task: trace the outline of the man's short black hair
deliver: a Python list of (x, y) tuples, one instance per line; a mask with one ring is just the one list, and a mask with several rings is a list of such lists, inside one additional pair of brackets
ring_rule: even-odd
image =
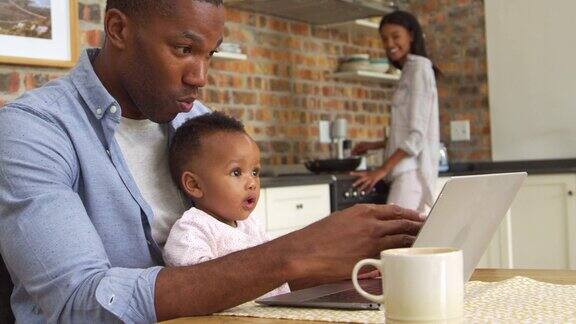
[(217, 132), (237, 132), (246, 134), (244, 126), (240, 121), (221, 112), (215, 111), (214, 112), (201, 115), (190, 119), (180, 126), (175, 133), (169, 148), (169, 162), (171, 175), (175, 183), (180, 187), (180, 182), (181, 174), (186, 170), (186, 166), (189, 165), (191, 159), (197, 158), (201, 148), (201, 139)]
[[(118, 9), (129, 17), (138, 18), (146, 17), (152, 13), (158, 13), (162, 15), (167, 16), (174, 12), (174, 0), (106, 0), (106, 12), (110, 9)], [(216, 6), (219, 6), (223, 4), (223, 0), (194, 0), (198, 1), (210, 3)]]

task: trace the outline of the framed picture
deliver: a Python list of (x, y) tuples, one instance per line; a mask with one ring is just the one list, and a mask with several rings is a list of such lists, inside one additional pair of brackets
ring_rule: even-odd
[(30, 65), (64, 67), (70, 67), (75, 64), (79, 54), (78, 33), (78, 5), (76, 0), (0, 0), (0, 63)]

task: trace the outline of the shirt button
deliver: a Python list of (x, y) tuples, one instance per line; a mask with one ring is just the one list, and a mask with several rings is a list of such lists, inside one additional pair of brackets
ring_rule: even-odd
[(99, 115), (103, 114), (102, 113), (102, 109), (101, 108), (97, 108), (96, 110), (96, 114)]
[(117, 108), (114, 104), (112, 107), (111, 105), (110, 112), (110, 113), (115, 114), (117, 112)]
[(109, 157), (111, 155), (110, 150), (106, 149), (106, 153), (108, 154)]

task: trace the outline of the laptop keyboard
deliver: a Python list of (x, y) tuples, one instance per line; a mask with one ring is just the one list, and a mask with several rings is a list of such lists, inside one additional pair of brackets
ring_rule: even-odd
[[(369, 301), (363, 297), (353, 288), (351, 290), (347, 290), (316, 298), (309, 301), (316, 302), (329, 302), (352, 303), (364, 303)], [(380, 280), (372, 280), (368, 282), (361, 284), (362, 288), (367, 292), (376, 295), (382, 294), (382, 288)]]

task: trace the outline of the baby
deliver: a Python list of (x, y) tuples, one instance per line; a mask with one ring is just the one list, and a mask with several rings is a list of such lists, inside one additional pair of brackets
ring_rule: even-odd
[[(183, 193), (193, 201), (195, 206), (185, 212), (172, 228), (164, 248), (163, 254), (165, 262), (168, 266), (185, 266), (203, 262), (263, 243), (270, 240), (256, 217), (249, 217), (258, 202), (260, 190), (260, 152), (255, 142), (245, 131), (242, 123), (219, 112), (214, 112), (190, 119), (177, 130), (169, 150), (169, 160), (172, 177)], [(289, 292), (288, 284), (284, 284), (263, 296), (267, 297)]]

